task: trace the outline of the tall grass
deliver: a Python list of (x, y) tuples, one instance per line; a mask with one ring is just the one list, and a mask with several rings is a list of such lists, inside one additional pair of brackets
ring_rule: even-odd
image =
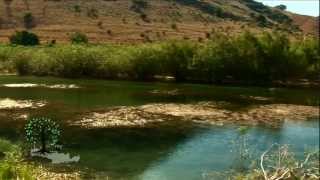
[(0, 152), (5, 154), (3, 155), (6, 155), (1, 159), (0, 160), (0, 179), (3, 180), (22, 179), (26, 180), (30, 180), (37, 179), (32, 174), (36, 172), (35, 167), (34, 167), (23, 162), (22, 153), (22, 151), (19, 146), (15, 145), (10, 142), (6, 140), (0, 139)]
[(134, 45), (56, 45), (52, 47), (45, 46), (31, 47), (22, 47), (0, 46), (0, 71), (14, 71), (22, 75), (55, 76), (76, 78), (85, 77), (113, 79), (153, 80), (156, 75), (169, 76), (173, 76), (177, 81), (181, 82), (192, 81), (210, 83), (220, 83), (230, 81), (248, 83), (267, 83), (278, 80), (284, 81), (292, 79), (305, 78), (318, 78), (320, 69), (319, 45), (316, 39), (301, 39), (289, 40), (286, 35), (275, 33), (267, 33), (260, 35), (256, 35), (246, 32), (239, 36), (235, 37), (230, 37), (220, 34), (211, 35), (208, 41), (201, 43), (189, 41), (172, 41)]

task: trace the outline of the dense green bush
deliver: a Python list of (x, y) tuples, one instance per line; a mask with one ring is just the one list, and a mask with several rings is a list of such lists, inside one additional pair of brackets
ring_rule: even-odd
[(132, 68), (131, 77), (133, 76), (134, 77), (138, 79), (145, 80), (149, 80), (153, 79), (155, 75), (161, 73), (161, 60), (162, 54), (161, 50), (158, 49), (158, 47), (154, 47), (142, 46), (144, 47), (136, 48), (133, 50), (129, 60), (130, 64)]
[(13, 54), (16, 54), (21, 48), (22, 47), (17, 47), (13, 48), (9, 46), (1, 46), (0, 44), (0, 72), (14, 73), (16, 70), (16, 68), (13, 62), (12, 61), (13, 57), (12, 59)]
[(275, 8), (285, 11), (287, 9), (286, 5), (281, 4), (276, 6), (275, 7)]
[(76, 33), (71, 34), (70, 39), (71, 43), (74, 44), (79, 44), (84, 43), (84, 44), (88, 43), (88, 39), (86, 35), (82, 33), (78, 32), (74, 32)]
[(315, 79), (319, 77), (320, 67), (319, 45), (316, 39), (309, 38), (303, 39), (289, 39), (286, 35), (278, 33), (265, 33), (258, 36), (248, 32), (239, 36), (233, 37), (215, 33), (210, 35), (210, 39), (202, 43), (185, 40), (181, 41), (169, 41), (158, 43), (150, 43), (138, 45), (58, 45), (51, 47), (46, 46), (33, 48), (23, 47), (14, 47), (6, 46), (0, 47), (0, 67), (4, 70), (15, 69), (19, 74), (24, 75), (30, 74), (37, 75), (47, 75), (67, 77), (87, 77), (111, 79), (131, 79), (150, 80), (154, 79), (156, 75), (167, 76), (172, 76), (179, 82), (188, 81), (212, 83), (217, 83), (232, 82), (258, 84), (271, 83), (275, 81), (285, 81), (293, 79), (306, 78)]
[(30, 65), (30, 59), (34, 58), (33, 57), (31, 53), (32, 52), (20, 52), (22, 53), (17, 53), (14, 58), (15, 58), (15, 68), (16, 68), (19, 75), (26, 75), (32, 73), (31, 71), (32, 69)]
[(25, 14), (23, 18), (24, 18), (24, 25), (26, 29), (30, 29), (34, 27), (35, 25), (34, 17), (33, 17), (32, 13), (29, 12)]
[(197, 48), (193, 43), (186, 41), (176, 42), (172, 41), (174, 42), (169, 42), (163, 45), (164, 56), (162, 64), (163, 64), (163, 69), (165, 74), (170, 75), (175, 77), (176, 81), (185, 81), (187, 78), (192, 68), (192, 61)]
[(37, 35), (33, 33), (26, 31), (19, 31), (17, 32), (9, 38), (11, 44), (20, 45), (28, 46), (39, 45), (39, 39)]
[(132, 10), (138, 13), (143, 13), (144, 9), (145, 9), (149, 6), (148, 1), (144, 0), (132, 0), (132, 4), (130, 8)]
[(287, 15), (281, 12), (282, 11), (273, 10), (272, 13), (269, 13), (268, 16), (271, 20), (275, 21), (281, 24), (286, 23), (291, 23), (292, 21), (292, 19)]
[(263, 3), (255, 1), (256, 0), (243, 0), (246, 5), (252, 10), (254, 11), (264, 13), (262, 12), (267, 12), (271, 11), (269, 7), (264, 5)]

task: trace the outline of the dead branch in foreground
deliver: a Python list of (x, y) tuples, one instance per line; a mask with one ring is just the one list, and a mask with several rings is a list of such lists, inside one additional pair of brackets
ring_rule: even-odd
[[(281, 146), (277, 144), (272, 144), (272, 146), (263, 153), (260, 158), (260, 166), (263, 176), (265, 180), (277, 180), (290, 179), (294, 179), (298, 178), (302, 180), (309, 179), (320, 179), (319, 166), (319, 150), (307, 154), (306, 158), (302, 162), (296, 161), (292, 161), (292, 156), (288, 150), (288, 146)], [(265, 166), (266, 157), (271, 151), (275, 146), (278, 146), (278, 153), (276, 153), (277, 165), (271, 165)], [(309, 159), (314, 158), (312, 162)]]

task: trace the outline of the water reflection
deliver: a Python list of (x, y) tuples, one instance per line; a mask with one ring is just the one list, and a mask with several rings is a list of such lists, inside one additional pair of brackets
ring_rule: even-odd
[(32, 150), (31, 151), (31, 157), (39, 157), (51, 160), (51, 163), (54, 164), (74, 163), (75, 163), (79, 162), (80, 158), (80, 155), (72, 156), (68, 153), (53, 152), (47, 153), (41, 153), (40, 154), (39, 149), (34, 149)]
[[(231, 127), (222, 128), (213, 128), (203, 131), (181, 144), (177, 145), (174, 151), (161, 161), (155, 162), (139, 176), (139, 179), (153, 180), (164, 179), (170, 180), (179, 179), (200, 179), (207, 174), (211, 174), (214, 172), (218, 172), (222, 173), (225, 170), (230, 170), (237, 162), (238, 151), (230, 151), (232, 147), (231, 141), (237, 138), (236, 128)], [(318, 121), (308, 122), (296, 124), (287, 120), (281, 129), (271, 129), (259, 127), (251, 128), (248, 133), (248, 143), (253, 155), (252, 159), (257, 159), (261, 154), (266, 149), (274, 143), (285, 144), (290, 144), (291, 150), (296, 153), (298, 157), (302, 158), (305, 148), (319, 148), (319, 130)]]

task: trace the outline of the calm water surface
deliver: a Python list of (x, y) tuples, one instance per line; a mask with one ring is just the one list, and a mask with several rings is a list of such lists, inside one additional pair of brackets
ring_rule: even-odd
[[(55, 166), (80, 168), (87, 172), (88, 179), (93, 174), (102, 179), (107, 176), (117, 179), (173, 180), (178, 179), (206, 179), (206, 175), (215, 172), (223, 172), (230, 169), (243, 170), (249, 164), (239, 161), (238, 141), (240, 137), (237, 125), (213, 126), (206, 127), (192, 124), (182, 124), (177, 122), (159, 127), (139, 128), (109, 128), (87, 129), (76, 127), (72, 127), (65, 123), (76, 113), (114, 106), (133, 106), (151, 103), (192, 103), (202, 101), (225, 101), (234, 104), (234, 108), (244, 108), (259, 104), (283, 103), (307, 105), (317, 105), (319, 92), (315, 90), (264, 88), (221, 87), (203, 85), (152, 83), (85, 80), (71, 80), (52, 78), (18, 77), (14, 76), (0, 76), (0, 99), (47, 101), (47, 105), (41, 108), (28, 111), (29, 114), (51, 116), (62, 121), (64, 132), (63, 137), (64, 151), (76, 156), (80, 156), (80, 161), (76, 163), (53, 165)], [(250, 127), (245, 136), (248, 142), (248, 148), (255, 159), (273, 143), (288, 144), (296, 154), (298, 158), (302, 158), (305, 150), (319, 148), (319, 120), (316, 119), (304, 122), (286, 121), (277, 128), (263, 127), (265, 126)], [(20, 141), (23, 136), (23, 122), (14, 122), (9, 116), (0, 120), (0, 137)], [(52, 85), (61, 84), (75, 84), (81, 88), (75, 89), (59, 89), (40, 87), (5, 87), (4, 84), (20, 84), (27, 83)], [(247, 97), (262, 97), (266, 100), (257, 100)]]

